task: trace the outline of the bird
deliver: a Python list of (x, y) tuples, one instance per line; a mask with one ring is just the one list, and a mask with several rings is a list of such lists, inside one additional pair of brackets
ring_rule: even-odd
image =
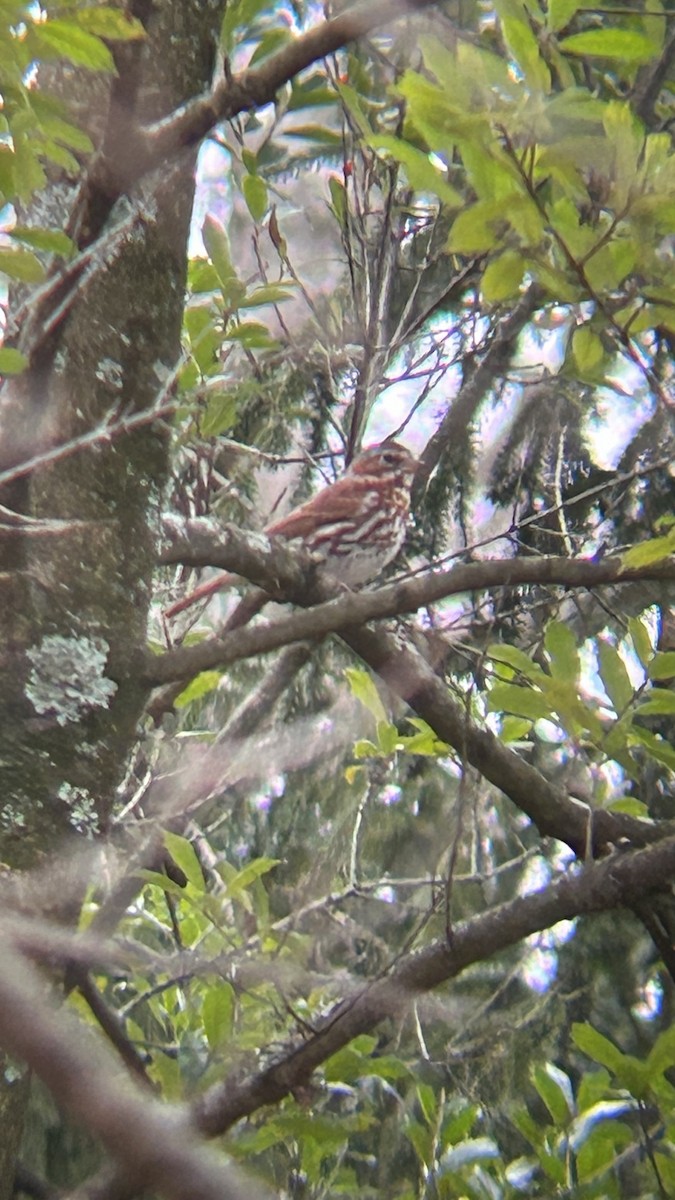
[[(405, 539), (410, 509), (410, 495), (418, 461), (406, 447), (394, 440), (386, 440), (362, 451), (353, 461), (343, 476), (327, 486), (285, 516), (269, 524), (265, 529), (265, 534), (282, 539), (290, 544), (300, 544), (322, 560), (322, 570), (338, 578), (349, 588), (357, 587), (376, 578), (397, 555)], [(198, 602), (232, 585), (234, 576), (226, 571), (207, 581), (166, 609), (164, 617), (170, 619)]]

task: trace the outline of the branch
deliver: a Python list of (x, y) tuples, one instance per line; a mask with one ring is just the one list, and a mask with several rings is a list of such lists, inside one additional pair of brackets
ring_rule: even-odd
[(42, 1079), (57, 1101), (100, 1141), (121, 1167), (118, 1177), (131, 1192), (156, 1190), (171, 1200), (242, 1200), (253, 1192), (259, 1199), (268, 1194), (251, 1180), (245, 1180), (203, 1145), (185, 1111), (162, 1104), (119, 1074), (117, 1060), (105, 1050), (97, 1037), (67, 1012), (52, 1009), (45, 998), (43, 977), (14, 950), (11, 941), (0, 936), (3, 970), (0, 974), (0, 1045), (27, 1065)]
[(365, 627), (346, 631), (342, 638), (432, 729), (437, 737), (451, 746), (486, 779), (501, 791), (534, 822), (542, 836), (552, 836), (569, 845), (578, 856), (585, 858), (590, 850), (598, 854), (608, 845), (627, 840), (642, 846), (663, 838), (670, 827), (600, 809), (593, 809), (571, 797), (561, 788), (553, 785), (534, 767), (502, 743), (496, 735), (472, 722), (463, 707), (453, 699), (446, 684), (415, 649), (402, 644), (400, 637)]
[(226, 1081), (211, 1088), (196, 1103), (195, 1122), (200, 1131), (212, 1136), (222, 1133), (240, 1119), (306, 1085), (314, 1069), (356, 1037), (371, 1030), (384, 1018), (404, 1013), (414, 998), (456, 977), (471, 964), (481, 961), (562, 920), (628, 905), (669, 880), (675, 867), (675, 838), (671, 838), (652, 848), (624, 855), (617, 854), (576, 874), (564, 877), (544, 891), (516, 899), (491, 910), (455, 928), (448, 941), (436, 941), (423, 950), (406, 955), (388, 976), (366, 987), (355, 996), (339, 1003), (327, 1016), (321, 1029), (299, 1048), (289, 1051), (277, 1064), (240, 1083)]
[[(389, 974), (335, 1005), (325, 1018), (320, 1029), (297, 1048), (291, 1048), (271, 1066), (242, 1081), (230, 1079), (217, 1083), (194, 1102), (191, 1114), (192, 1125), (208, 1137), (220, 1135), (243, 1118), (305, 1087), (317, 1067), (359, 1035), (372, 1031), (384, 1018), (403, 1014), (415, 998), (458, 976), (463, 970), (560, 921), (633, 904), (669, 881), (675, 868), (675, 838), (671, 837), (648, 849), (614, 856), (565, 876), (545, 890), (505, 903), (456, 927), (449, 938), (402, 957)], [(131, 1200), (138, 1192), (134, 1181), (119, 1171), (104, 1171), (70, 1200)], [(0, 1037), (2, 1032), (2, 1012), (0, 1008)], [(166, 1145), (166, 1130), (161, 1145)], [(0, 979), (0, 1002), (3, 997)]]
[(542, 300), (542, 290), (536, 285), (532, 285), (520, 299), (513, 309), (497, 323), (491, 343), (474, 369), (467, 371), (463, 384), (438, 428), (429, 440), (421, 457), (414, 485), (414, 497), (422, 495), (433, 471), (437, 466), (447, 448), (460, 444), (465, 440), (468, 426), (474, 418), (478, 407), (497, 378), (505, 372), (514, 350), (517, 340)]
[[(290, 641), (316, 637), (340, 629), (344, 641), (445, 741), (530, 817), (542, 835), (551, 835), (570, 845), (577, 855), (586, 857), (589, 847), (596, 852), (625, 839), (642, 846), (663, 837), (665, 827), (604, 810), (592, 810), (549, 783), (536, 769), (502, 743), (495, 735), (471, 722), (463, 708), (453, 700), (447, 687), (420, 654), (399, 637), (359, 624), (375, 616), (390, 615), (454, 592), (488, 586), (519, 586), (525, 583), (567, 583), (587, 587), (642, 578), (674, 578), (675, 563), (671, 560), (635, 571), (624, 570), (619, 559), (598, 563), (551, 558), (531, 560), (520, 559), (472, 564), (418, 580), (391, 585), (371, 593), (349, 594), (261, 627), (240, 629), (196, 646), (184, 647), (147, 661), (144, 684), (151, 687), (282, 646)], [(289, 547), (274, 547), (274, 563), (279, 568), (283, 556), (295, 557)], [(326, 579), (315, 584), (319, 592), (337, 591), (339, 585)], [(312, 601), (312, 589), (303, 600)]]
[(660, 57), (646, 66), (638, 75), (632, 98), (634, 107), (638, 116), (648, 128), (654, 128), (654, 109), (660, 93), (666, 81), (669, 72), (675, 59), (675, 25), (666, 40)]
[(195, 146), (220, 122), (231, 119), (238, 114), (274, 102), (278, 90), (303, 70), (349, 43), (379, 27), (432, 4), (433, 0), (365, 0), (302, 34), (258, 66), (219, 81), (209, 95), (193, 100), (163, 120), (140, 132), (139, 165), (144, 172), (185, 148)]
[(298, 568), (300, 563), (312, 564), (311, 555), (258, 536), (254, 543), (235, 529), (228, 526), (225, 543), (202, 534), (199, 540), (191, 535), (164, 554), (163, 561), (179, 561), (193, 565), (209, 564), (239, 573), (249, 572), (253, 581), (267, 590), (273, 598), (291, 600), (303, 606), (319, 600), (314, 606), (262, 626), (244, 628), (160, 655), (147, 657), (141, 683), (151, 689), (278, 648), (295, 641), (318, 638), (377, 619), (398, 616), (461, 593), (501, 587), (513, 588), (528, 585), (558, 585), (588, 589), (608, 584), (631, 583), (640, 580), (675, 580), (675, 560), (669, 559), (640, 568), (626, 569), (618, 557), (596, 562), (555, 557), (536, 559), (500, 559), (468, 564), (391, 584), (372, 591), (345, 594), (338, 582), (327, 577), (314, 582)]

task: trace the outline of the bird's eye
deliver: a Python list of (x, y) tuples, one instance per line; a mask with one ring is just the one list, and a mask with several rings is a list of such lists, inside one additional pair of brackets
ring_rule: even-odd
[(397, 456), (395, 452), (385, 452), (382, 457), (383, 461), (386, 465), (395, 465), (397, 461)]

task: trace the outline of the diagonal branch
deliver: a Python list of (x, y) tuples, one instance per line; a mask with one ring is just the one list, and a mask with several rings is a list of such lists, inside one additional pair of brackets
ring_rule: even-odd
[(484, 913), (455, 928), (449, 940), (437, 941), (423, 950), (406, 955), (389, 974), (338, 1005), (327, 1016), (322, 1028), (297, 1049), (291, 1051), (271, 1067), (240, 1083), (226, 1081), (213, 1087), (197, 1102), (195, 1119), (198, 1129), (212, 1136), (218, 1134), (264, 1105), (274, 1103), (308, 1082), (313, 1070), (360, 1034), (371, 1031), (384, 1018), (403, 1013), (416, 996), (456, 977), (471, 964), (481, 961), (562, 920), (627, 905), (668, 881), (675, 867), (675, 841), (674, 837), (646, 850), (612, 857), (559, 880), (544, 891), (516, 899)]
[(436, 431), (429, 440), (422, 455), (414, 486), (414, 496), (422, 495), (434, 470), (438, 465), (447, 448), (461, 443), (466, 438), (468, 426), (475, 417), (478, 407), (498, 378), (505, 372), (512, 357), (518, 338), (530, 320), (535, 309), (542, 303), (543, 293), (537, 285), (532, 285), (509, 312), (498, 321), (490, 345), (474, 367), (467, 369), (463, 384)]
[(241, 1176), (204, 1146), (184, 1110), (170, 1107), (152, 1099), (145, 1090), (120, 1077), (117, 1061), (84, 1025), (66, 1012), (53, 1009), (46, 1000), (43, 977), (16, 952), (8, 938), (0, 937), (3, 967), (0, 977), (0, 1045), (18, 1059), (26, 1062), (50, 1090), (57, 1102), (72, 1113), (84, 1127), (97, 1137), (119, 1165), (119, 1176), (132, 1194), (148, 1189), (172, 1200), (240, 1200), (253, 1194), (261, 1200), (269, 1193), (249, 1179), (244, 1183)]
[(667, 80), (670, 71), (675, 60), (675, 26), (673, 26), (665, 42), (660, 57), (649, 63), (638, 75), (632, 98), (634, 108), (638, 116), (648, 128), (652, 128), (656, 125), (655, 116), (655, 108), (659, 95)]
[[(666, 827), (604, 810), (591, 810), (548, 782), (535, 768), (501, 743), (495, 735), (471, 722), (462, 706), (454, 701), (446, 685), (420, 654), (398, 636), (362, 624), (367, 619), (403, 611), (412, 606), (456, 590), (493, 586), (513, 586), (528, 582), (547, 583), (560, 582), (592, 587), (602, 583), (633, 579), (636, 572), (623, 569), (619, 560), (596, 563), (554, 558), (469, 564), (425, 579), (395, 584), (372, 593), (349, 594), (262, 627), (245, 628), (198, 645), (179, 649), (147, 661), (145, 686), (155, 686), (298, 640), (341, 629), (343, 640), (445, 741), (530, 817), (542, 835), (551, 835), (570, 845), (580, 857), (626, 839), (642, 846), (665, 836)], [(669, 561), (641, 569), (641, 577), (673, 578), (675, 563)], [(287, 546), (274, 547), (275, 565), (281, 566), (282, 553), (292, 561), (293, 553)], [(319, 594), (338, 590), (338, 584), (326, 580), (316, 583)], [(310, 587), (305, 602), (314, 598)]]
[(303, 70), (358, 38), (413, 12), (430, 6), (433, 0), (363, 0), (300, 35), (259, 65), (219, 80), (210, 93), (190, 101), (162, 120), (137, 131), (136, 136), (129, 140), (125, 164), (100, 162), (93, 168), (97, 184), (105, 183), (109, 173), (118, 189), (128, 190), (149, 171), (186, 149), (196, 147), (218, 124), (239, 114), (274, 102), (279, 89)]
[[(385, 1018), (404, 1013), (415, 998), (460, 975), (469, 965), (479, 962), (560, 921), (632, 905), (669, 881), (675, 869), (675, 837), (644, 850), (615, 855), (561, 878), (545, 890), (500, 905), (456, 927), (449, 938), (402, 957), (390, 973), (336, 1004), (316, 1031), (300, 1045), (287, 1050), (269, 1067), (244, 1079), (226, 1079), (210, 1088), (193, 1104), (191, 1115), (192, 1126), (208, 1137), (222, 1134), (243, 1118), (305, 1087), (316, 1069), (357, 1036), (371, 1031)], [(139, 1190), (135, 1180), (117, 1170), (103, 1172), (77, 1193), (73, 1200), (132, 1200)], [(0, 1041), (3, 1033), (2, 1009), (0, 1005)]]

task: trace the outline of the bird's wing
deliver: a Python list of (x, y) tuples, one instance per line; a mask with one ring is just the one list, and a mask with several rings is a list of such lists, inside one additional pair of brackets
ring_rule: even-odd
[(364, 502), (362, 493), (372, 489), (359, 486), (367, 482), (351, 477), (341, 479), (319, 493), (284, 517), (266, 527), (266, 532), (272, 535), (277, 535), (289, 540), (304, 539), (319, 526), (326, 524), (333, 525), (347, 520), (351, 521)]

